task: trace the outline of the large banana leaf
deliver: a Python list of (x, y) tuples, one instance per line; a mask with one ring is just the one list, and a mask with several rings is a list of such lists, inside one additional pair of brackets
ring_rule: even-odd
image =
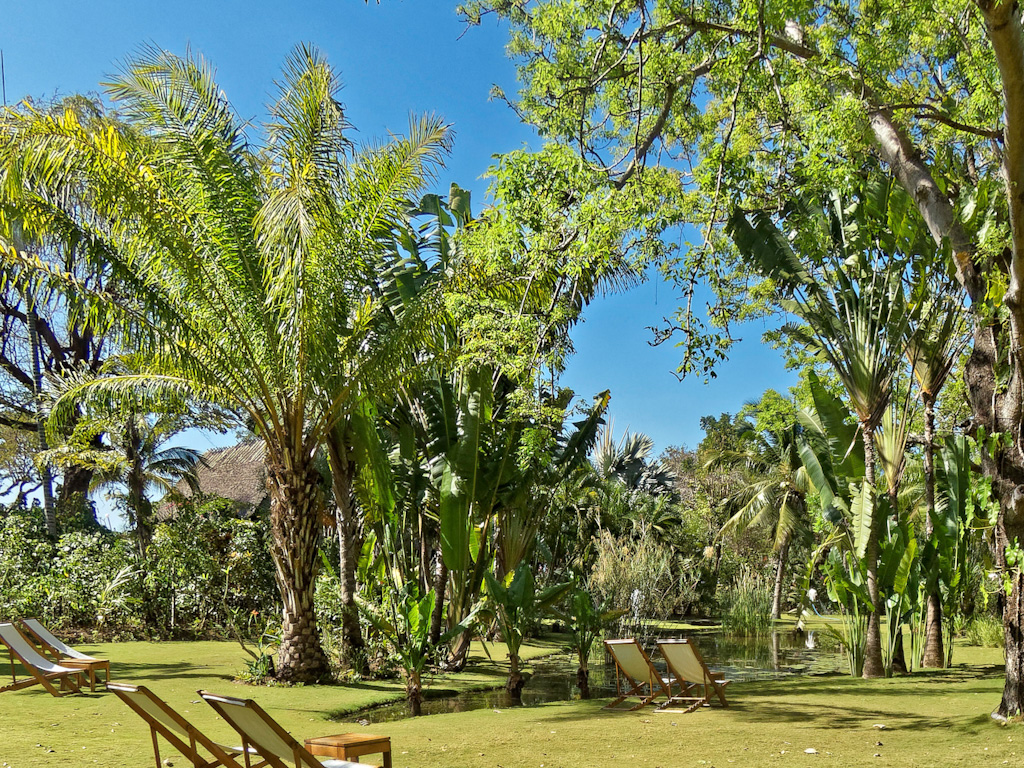
[(841, 400), (829, 393), (813, 370), (808, 372), (808, 382), (815, 409), (828, 442), (833, 466), (838, 475), (849, 478), (864, 477), (865, 471), (863, 445), (858, 439), (858, 426), (851, 421), (850, 411)]
[(775, 225), (770, 216), (763, 212), (750, 213), (753, 225), (742, 210), (735, 208), (727, 223), (726, 230), (743, 256), (756, 262), (760, 269), (768, 276), (792, 289), (812, 283), (812, 279), (801, 260), (793, 250), (785, 236)]
[(854, 536), (855, 552), (859, 558), (864, 558), (874, 518), (874, 502), (875, 490), (873, 485), (864, 480), (857, 488), (850, 508), (851, 512), (851, 524)]
[(355, 460), (358, 466), (366, 471), (371, 481), (367, 485), (371, 486), (374, 500), (381, 508), (389, 512), (395, 509), (395, 486), (392, 468), (388, 455), (381, 443), (377, 429), (378, 417), (377, 408), (369, 397), (362, 397), (354, 408), (349, 421), (349, 426)]
[(474, 367), (463, 373), (459, 395), (458, 437), (444, 458), (440, 498), (440, 530), (442, 554), (445, 563), (451, 571), (465, 570), (470, 564), (470, 530), (473, 524), (472, 512), (477, 498), (478, 487), (483, 485), (481, 478), (482, 463), (481, 450), (484, 440), (484, 435), (492, 416), (492, 395), (490, 370), (483, 367)]

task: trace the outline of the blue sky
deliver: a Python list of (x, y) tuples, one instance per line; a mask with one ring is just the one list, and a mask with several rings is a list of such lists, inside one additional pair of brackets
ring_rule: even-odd
[[(436, 112), (452, 123), (456, 132), (455, 150), (437, 185), (443, 194), (452, 180), (472, 190), (477, 211), (484, 200), (486, 170), (494, 154), (538, 143), (504, 103), (488, 100), (492, 83), (515, 92), (515, 69), (504, 53), (505, 31), (491, 20), (467, 31), (454, 12), (456, 0), (383, 0), (380, 5), (356, 0), (265, 2), (166, 0), (162, 2), (95, 0), (89, 3), (49, 0), (0, 4), (0, 48), (4, 51), (7, 100), (100, 91), (100, 82), (141, 45), (151, 44), (183, 54), (188, 46), (214, 63), (219, 83), (241, 116), (259, 123), (282, 60), (298, 42), (312, 42), (323, 50), (346, 84), (340, 95), (360, 141), (404, 131), (410, 113)], [(795, 382), (795, 375), (785, 371), (779, 354), (760, 345), (761, 326), (741, 328), (742, 341), (708, 386), (696, 379), (679, 383), (673, 373), (681, 354), (670, 344), (651, 348), (648, 326), (657, 325), (677, 307), (677, 290), (656, 279), (625, 293), (602, 298), (591, 307), (573, 337), (577, 351), (562, 381), (586, 399), (606, 388), (612, 390), (611, 413), (617, 435), (627, 428), (651, 435), (659, 451), (673, 444), (694, 447), (701, 440), (700, 416), (736, 410), (770, 386), (783, 391)], [(195, 436), (194, 448), (209, 448), (209, 438)]]

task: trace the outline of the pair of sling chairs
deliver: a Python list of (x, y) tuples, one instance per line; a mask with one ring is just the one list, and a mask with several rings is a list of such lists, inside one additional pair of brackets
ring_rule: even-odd
[(373, 768), (367, 764), (333, 759), (320, 761), (298, 742), (254, 701), (215, 695), (203, 690), (197, 693), (240, 735), (242, 745), (233, 747), (217, 743), (202, 733), (170, 706), (145, 687), (119, 683), (109, 683), (107, 687), (147, 722), (151, 731), (156, 768), (171, 764), (161, 761), (159, 736), (165, 740), (189, 760), (195, 768)]
[[(0, 623), (0, 645), (5, 646), (8, 652), (12, 683), (0, 686), (0, 692), (20, 689), (39, 684), (55, 696), (79, 692), (87, 680), (91, 690), (95, 691), (97, 680), (97, 672), (103, 671), (109, 680), (110, 664), (109, 660), (90, 657), (65, 644), (36, 619), (22, 619), (21, 629), (10, 623)], [(15, 662), (19, 662), (30, 676), (18, 679), (15, 673)]]
[[(716, 696), (723, 707), (728, 707), (723, 688), (732, 681), (725, 680), (723, 674), (710, 671), (693, 642), (689, 640), (659, 640), (658, 645), (668, 669), (668, 675), (664, 676), (657, 670), (645, 651), (635, 639), (605, 640), (605, 646), (615, 662), (617, 697), (604, 708), (628, 712), (639, 709), (663, 697), (666, 699), (656, 707), (657, 712), (689, 713), (703, 706), (710, 706), (712, 694)], [(633, 706), (624, 709), (618, 705), (633, 698), (640, 700)]]

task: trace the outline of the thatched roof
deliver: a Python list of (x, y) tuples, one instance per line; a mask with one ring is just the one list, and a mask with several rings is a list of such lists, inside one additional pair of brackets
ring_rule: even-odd
[[(235, 501), (240, 517), (247, 517), (267, 502), (268, 496), (264, 458), (264, 443), (260, 440), (249, 440), (234, 446), (210, 450), (203, 454), (203, 462), (195, 468), (202, 494), (222, 497)], [(173, 505), (163, 504), (158, 511), (158, 517), (166, 519), (174, 516)], [(192, 495), (187, 485), (181, 481), (176, 486), (176, 491), (187, 498)]]

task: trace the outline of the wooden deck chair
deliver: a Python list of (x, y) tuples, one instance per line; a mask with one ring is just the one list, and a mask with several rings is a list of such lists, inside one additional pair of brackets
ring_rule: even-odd
[[(671, 698), (673, 681), (669, 678), (664, 677), (657, 671), (639, 643), (634, 639), (605, 640), (605, 646), (615, 662), (617, 698), (603, 708), (621, 711), (632, 711), (645, 706), (661, 696)], [(639, 697), (639, 702), (634, 706), (624, 709), (617, 706), (631, 697)]]
[[(366, 764), (342, 760), (330, 759), (321, 762), (287, 732), (254, 701), (216, 695), (200, 689), (199, 695), (232, 726), (241, 738), (246, 754), (246, 768), (259, 768), (264, 765), (273, 768), (374, 768)], [(250, 766), (249, 754), (258, 755), (264, 762)]]
[[(710, 706), (710, 699), (712, 692), (716, 694), (723, 708), (728, 706), (723, 690), (731, 681), (725, 680), (723, 673), (711, 672), (704, 661), (693, 641), (685, 639), (680, 640), (659, 640), (658, 645), (670, 672), (679, 684), (681, 691), (659, 706), (656, 711), (689, 713), (703, 706)], [(685, 704), (683, 709), (671, 708), (677, 704)]]
[(53, 634), (37, 619), (29, 618), (20, 620), (25, 632), (26, 637), (36, 642), (43, 654), (49, 656), (60, 665), (74, 669), (82, 669), (88, 673), (91, 691), (95, 691), (97, 680), (97, 671), (102, 670), (105, 674), (104, 684), (109, 681), (110, 673), (110, 661), (93, 657), (86, 655), (67, 645)]
[[(0, 641), (8, 650), (12, 684), (1, 686), (0, 691), (17, 690), (38, 684), (42, 686), (54, 696), (59, 697), (67, 693), (79, 693), (84, 677), (81, 670), (63, 666), (41, 655), (12, 623), (0, 623)], [(29, 678), (17, 679), (15, 672), (15, 660), (32, 676)], [(60, 683), (59, 691), (54, 685), (55, 681)]]
[[(163, 768), (158, 736), (162, 737), (190, 761), (195, 768), (211, 768), (216, 765), (225, 768), (243, 768), (236, 758), (242, 749), (228, 747), (214, 742), (193, 726), (171, 707), (145, 687), (119, 683), (108, 683), (107, 688), (115, 693), (124, 703), (141, 717), (150, 726), (156, 768)], [(201, 746), (211, 757), (205, 756), (200, 750)]]

